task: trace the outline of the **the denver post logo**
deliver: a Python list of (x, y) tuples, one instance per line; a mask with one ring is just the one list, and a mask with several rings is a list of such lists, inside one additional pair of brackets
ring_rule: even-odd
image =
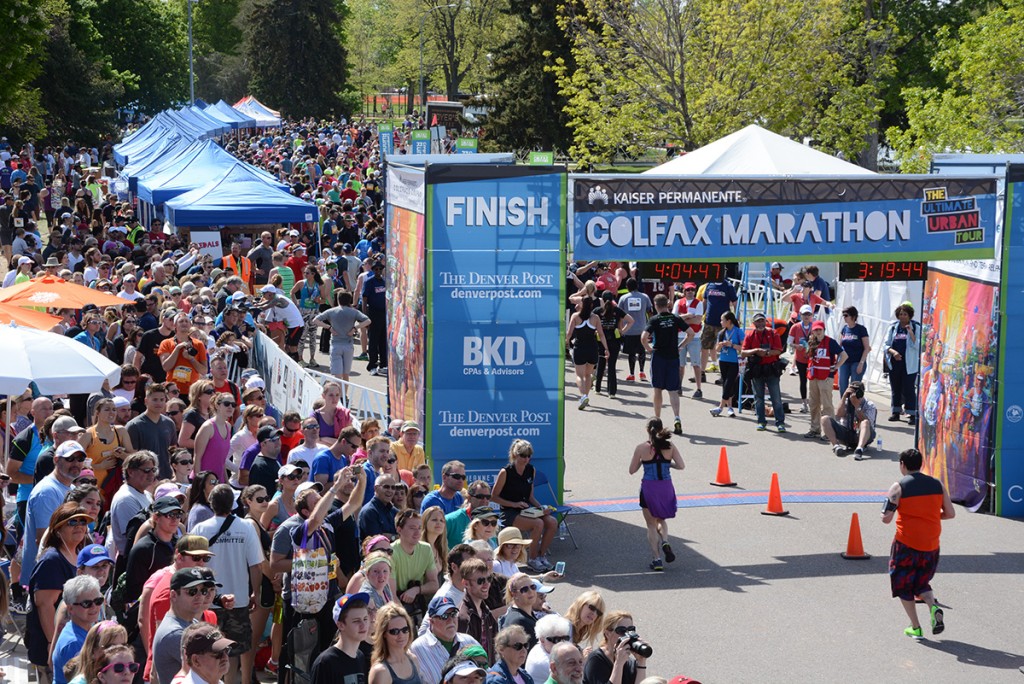
[(977, 207), (975, 198), (971, 196), (950, 198), (945, 187), (925, 189), (920, 213), (927, 219), (927, 233), (955, 233), (955, 245), (965, 244), (978, 243), (984, 241), (984, 229), (980, 227), (980, 211)]

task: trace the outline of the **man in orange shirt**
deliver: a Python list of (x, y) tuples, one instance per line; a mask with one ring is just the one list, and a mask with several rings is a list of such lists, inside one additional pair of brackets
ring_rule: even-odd
[(391, 443), (391, 450), (398, 459), (398, 469), (412, 471), (418, 466), (426, 463), (425, 453), (423, 448), (418, 443), (421, 433), (419, 426), (415, 421), (406, 421), (401, 428), (401, 439)]
[(167, 375), (167, 381), (172, 382), (178, 387), (182, 396), (187, 396), (190, 387), (197, 380), (205, 376), (207, 372), (207, 351), (205, 343), (198, 339), (190, 336), (191, 322), (187, 314), (179, 312), (174, 318), (175, 333), (173, 337), (163, 341), (157, 349), (157, 353), (161, 360), (162, 366)]
[(920, 472), (924, 456), (914, 448), (902, 452), (899, 457), (902, 478), (891, 486), (881, 516), (882, 522), (888, 524), (896, 516), (896, 534), (891, 549), (889, 568), (892, 596), (899, 597), (912, 625), (904, 630), (906, 636), (916, 639), (923, 639), (921, 626), (918, 618), (915, 598), (920, 597), (930, 608), (932, 635), (940, 634), (944, 629), (943, 612), (936, 603), (930, 582), (935, 572), (939, 557), (939, 541), (942, 520), (954, 519), (955, 515), (951, 500), (940, 481)]

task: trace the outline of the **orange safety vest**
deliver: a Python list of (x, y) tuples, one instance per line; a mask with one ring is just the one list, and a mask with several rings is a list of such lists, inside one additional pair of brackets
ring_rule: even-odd
[(223, 263), (226, 269), (230, 270), (241, 278), (246, 285), (247, 294), (253, 292), (253, 275), (251, 265), (251, 261), (246, 257), (242, 256), (237, 264), (235, 261), (233, 255), (229, 254), (223, 258)]

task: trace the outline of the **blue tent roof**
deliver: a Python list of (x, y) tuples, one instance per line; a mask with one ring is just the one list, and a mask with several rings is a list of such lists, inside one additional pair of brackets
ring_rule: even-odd
[[(238, 160), (211, 141), (205, 141), (197, 153), (189, 159), (182, 159), (177, 163), (161, 171), (140, 179), (138, 183), (138, 195), (140, 199), (154, 205), (160, 205), (179, 195), (200, 187), (219, 177), (230, 168), (240, 164)], [(277, 183), (267, 174), (253, 168), (253, 173), (258, 174), (268, 183)], [(287, 189), (288, 186), (277, 184), (278, 188)]]
[(114, 155), (116, 163), (123, 165), (132, 157), (148, 147), (154, 142), (166, 136), (169, 130), (163, 119), (154, 118), (123, 141), (113, 147)]
[(207, 107), (209, 108), (204, 111), (211, 116), (222, 119), (234, 128), (247, 128), (256, 127), (256, 120), (236, 110), (223, 100)]
[(122, 177), (127, 177), (129, 191), (133, 194), (137, 194), (138, 184), (138, 179), (150, 176), (185, 160), (190, 159), (199, 152), (205, 141), (196, 141), (174, 133), (174, 143), (159, 156), (146, 159), (137, 165), (132, 162), (125, 166), (121, 173)]
[(130, 158), (126, 157), (125, 169), (137, 169), (154, 159), (164, 154), (168, 148), (184, 138), (176, 133), (164, 130), (158, 134), (147, 140), (147, 144), (138, 150), (129, 152)]
[(210, 137), (199, 123), (185, 116), (182, 112), (169, 109), (161, 113), (164, 116), (171, 122), (171, 126), (194, 139), (205, 139)]
[(168, 222), (175, 227), (261, 224), (315, 221), (317, 213), (315, 205), (294, 196), (288, 192), (266, 182), (258, 170), (248, 165), (238, 164), (213, 181), (168, 201), (165, 206)]
[(212, 116), (196, 106), (188, 107), (188, 112), (195, 116), (197, 120), (205, 125), (208, 132), (213, 135), (223, 135), (231, 130), (229, 125), (217, 118)]
[(175, 112), (183, 119), (195, 127), (200, 131), (199, 137), (209, 138), (220, 135), (224, 125), (218, 121), (216, 122), (209, 117), (202, 114), (200, 110), (187, 107), (183, 107)]
[(193, 105), (203, 110), (204, 110), (210, 106), (209, 104), (200, 98), (196, 98)]

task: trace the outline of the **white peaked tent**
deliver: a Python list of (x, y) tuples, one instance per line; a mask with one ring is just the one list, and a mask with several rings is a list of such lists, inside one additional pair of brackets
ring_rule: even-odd
[(788, 176), (809, 175), (842, 176), (869, 175), (873, 172), (811, 148), (755, 125), (750, 125), (712, 143), (644, 172), (653, 175), (676, 175), (681, 176), (704, 175), (730, 175), (735, 176), (768, 175)]

